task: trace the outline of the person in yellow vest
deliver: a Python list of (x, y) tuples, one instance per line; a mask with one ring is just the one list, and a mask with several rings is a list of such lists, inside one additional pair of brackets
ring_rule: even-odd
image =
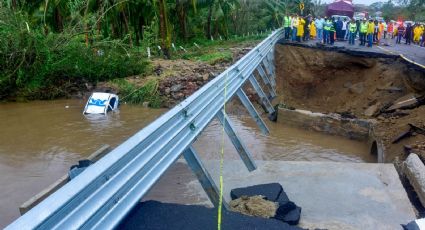
[(349, 45), (354, 45), (355, 43), (355, 39), (357, 27), (356, 23), (354, 19), (351, 19), (351, 22), (348, 23), (349, 40)]
[(366, 44), (366, 40), (368, 27), (368, 23), (366, 18), (364, 18), (360, 25), (360, 32), (359, 30), (360, 44), (361, 46), (365, 46)]
[(284, 29), (285, 33), (284, 38), (287, 40), (289, 40), (290, 36), (291, 27), (291, 23), (292, 17), (287, 14), (286, 14), (284, 18)]
[(312, 39), (315, 39), (317, 34), (315, 24), (315, 20), (312, 20), (310, 26), (310, 35)]
[(304, 26), (306, 22), (305, 21), (301, 16), (299, 19), (299, 21), (297, 31), (297, 41), (300, 42), (301, 42), (301, 39), (304, 35)]
[(372, 19), (370, 19), (368, 25), (367, 30), (368, 46), (368, 47), (372, 47), (373, 42), (373, 38), (375, 30), (375, 24)]

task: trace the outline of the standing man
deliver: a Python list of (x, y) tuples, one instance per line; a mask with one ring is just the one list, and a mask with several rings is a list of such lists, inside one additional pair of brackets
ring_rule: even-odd
[(343, 22), (342, 22), (343, 24), (340, 37), (341, 37), (341, 40), (345, 40), (346, 39), (346, 35), (348, 35), (347, 31), (348, 27), (348, 23), (349, 23), (347, 20), (347, 18), (344, 18)]
[(335, 39), (336, 26), (336, 22), (332, 19), (330, 23), (329, 35), (330, 39), (330, 44), (333, 45), (334, 45)]
[(386, 39), (388, 31), (388, 23), (384, 21), (383, 23), (384, 27), (384, 39)]
[(296, 41), (297, 35), (297, 31), (299, 23), (299, 20), (298, 15), (295, 14), (292, 18), (291, 22), (292, 32), (292, 40), (293, 42)]
[(358, 18), (356, 21), (357, 28), (356, 33), (356, 37), (357, 35), (360, 36), (360, 28), (361, 22)]
[(285, 39), (288, 40), (289, 40), (291, 28), (291, 15), (290, 17), (287, 13), (284, 18), (284, 25)]
[(304, 32), (304, 27), (306, 22), (305, 21), (302, 17), (299, 17), (298, 21), (297, 36), (296, 40), (299, 42), (301, 42), (303, 39), (304, 34), (305, 30)]
[(350, 45), (354, 45), (355, 38), (356, 34), (357, 26), (354, 19), (352, 19), (348, 26), (349, 30), (349, 43)]
[(305, 20), (304, 29), (303, 41), (308, 41), (310, 38), (310, 27), (312, 18), (311, 15), (309, 15), (303, 20)]
[(405, 32), (405, 28), (402, 22), (398, 27), (397, 30), (397, 35), (396, 44), (401, 44), (401, 39), (403, 36)]
[(330, 32), (329, 34), (331, 23), (330, 19), (325, 17), (324, 28), (323, 43), (325, 44), (329, 44), (330, 42)]
[(336, 34), (337, 40), (342, 40), (341, 37), (343, 25), (343, 23), (340, 17), (338, 17), (338, 19), (336, 23)]
[(324, 19), (319, 16), (315, 21), (315, 25), (317, 33), (317, 40), (321, 42), (323, 42), (323, 31), (324, 23), (325, 23)]
[(405, 31), (405, 36), (406, 42), (404, 43), (410, 45), (412, 40), (413, 34), (413, 29), (411, 23), (408, 23)]
[(368, 24), (366, 18), (364, 18), (362, 23), (360, 25), (360, 30), (359, 28), (360, 36), (359, 34), (360, 38), (360, 44), (361, 46), (365, 46), (366, 44), (366, 36), (368, 29)]
[(389, 22), (388, 25), (388, 30), (387, 28), (388, 34), (388, 35), (392, 40), (394, 37), (394, 24), (391, 22)]
[(373, 43), (374, 32), (375, 30), (375, 25), (372, 19), (370, 19), (368, 24), (367, 35), (368, 43), (368, 47), (372, 47)]

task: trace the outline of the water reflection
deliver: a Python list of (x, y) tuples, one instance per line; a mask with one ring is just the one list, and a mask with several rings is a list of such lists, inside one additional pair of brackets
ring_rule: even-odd
[[(0, 228), (11, 222), (14, 218), (18, 217), (18, 206), (65, 174), (71, 165), (86, 157), (104, 144), (116, 146), (161, 115), (166, 110), (155, 110), (134, 106), (122, 105), (120, 111), (111, 113), (107, 116), (89, 115), (83, 116), (82, 111), (86, 101), (74, 100), (59, 100), (55, 101), (42, 101), (27, 103), (12, 103), (0, 104)], [(291, 128), (281, 124), (267, 123), (272, 135), (266, 136), (260, 133), (258, 128), (251, 118), (239, 115), (230, 117), (234, 123), (237, 133), (251, 152), (254, 159), (273, 160), (343, 161), (358, 162), (366, 162), (373, 161), (367, 153), (367, 147), (362, 143)], [(206, 129), (194, 144), (203, 159), (218, 159), (221, 148), (222, 127), (215, 119)], [(237, 159), (239, 158), (227, 136), (225, 146), (226, 158)]]

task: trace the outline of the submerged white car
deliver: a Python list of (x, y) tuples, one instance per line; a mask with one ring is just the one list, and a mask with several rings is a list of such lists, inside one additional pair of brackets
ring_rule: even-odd
[(89, 114), (102, 114), (106, 115), (109, 111), (114, 111), (118, 109), (119, 100), (118, 96), (114, 94), (108, 93), (94, 92), (90, 97), (87, 102), (83, 112), (84, 115)]

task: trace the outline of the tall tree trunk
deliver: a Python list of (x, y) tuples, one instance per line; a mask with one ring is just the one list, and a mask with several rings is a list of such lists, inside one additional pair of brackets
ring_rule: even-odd
[(124, 21), (124, 23), (125, 33), (129, 35), (129, 43), (130, 47), (133, 47), (132, 37), (130, 31), (128, 23), (128, 21), (127, 17), (125, 13), (125, 10), (123, 10), (122, 13)]
[(12, 5), (11, 6), (13, 10), (16, 10), (17, 8), (17, 0), (12, 0)]
[(211, 39), (211, 29), (212, 17), (212, 13), (214, 2), (215, 1), (211, 1), (211, 5), (210, 3), (208, 11), (207, 24), (207, 39)]
[(170, 59), (169, 46), (169, 36), (167, 20), (166, 7), (165, 0), (158, 0), (159, 4), (160, 27), (161, 44), (161, 48), (165, 57), (169, 59)]
[(141, 40), (145, 39), (144, 38), (144, 31), (145, 19), (143, 15), (141, 15), (139, 19), (139, 31), (140, 35), (139, 35)]
[(188, 40), (187, 27), (186, 19), (187, 14), (184, 3), (183, 4), (180, 0), (176, 0), (177, 12), (179, 20), (181, 32), (180, 30), (181, 36), (186, 42)]
[[(103, 1), (101, 0), (97, 0), (97, 4), (99, 8), (99, 17), (102, 17), (103, 15), (104, 10), (103, 5)], [(102, 19), (100, 18), (97, 23), (97, 34), (99, 35), (101, 34), (102, 24)]]
[(62, 32), (63, 30), (63, 21), (62, 16), (58, 8), (56, 7), (54, 10), (55, 26), (55, 31), (58, 32)]

